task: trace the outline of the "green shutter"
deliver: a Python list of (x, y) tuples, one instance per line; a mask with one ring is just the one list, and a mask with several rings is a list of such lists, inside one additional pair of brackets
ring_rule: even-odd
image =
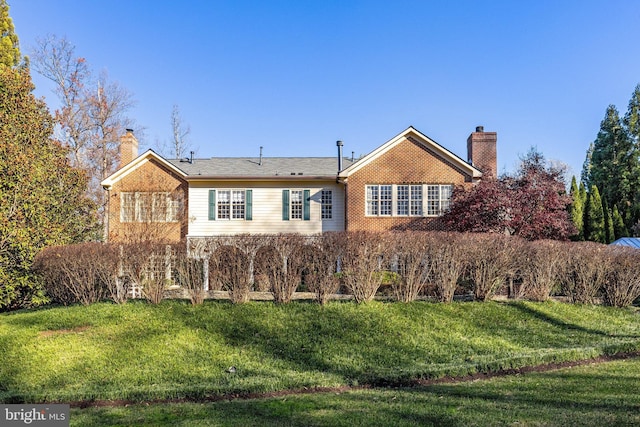
[(245, 193), (245, 204), (246, 202), (245, 211), (245, 220), (252, 220), (252, 190), (246, 190)]
[(208, 199), (209, 205), (209, 220), (215, 220), (216, 206), (216, 190), (209, 190), (209, 201)]
[(303, 195), (303, 220), (308, 221), (310, 220), (310, 190), (304, 190)]
[(289, 190), (282, 190), (282, 219), (286, 221), (289, 220)]

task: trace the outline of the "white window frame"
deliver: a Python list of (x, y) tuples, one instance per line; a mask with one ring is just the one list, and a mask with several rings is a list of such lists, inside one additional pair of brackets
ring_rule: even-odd
[(333, 218), (333, 191), (329, 189), (322, 189), (321, 192), (321, 220), (328, 220)]
[(426, 210), (426, 216), (432, 217), (441, 216), (450, 206), (451, 198), (453, 187), (452, 185), (432, 184), (427, 184)]
[(304, 213), (304, 190), (290, 189), (289, 210), (289, 220), (302, 220)]
[(453, 187), (451, 184), (366, 184), (365, 189), (365, 216), (372, 217), (435, 217), (440, 216), (449, 209)]
[(370, 185), (366, 185), (366, 195), (365, 212), (366, 216), (381, 216), (388, 217), (393, 216), (393, 194), (394, 196), (393, 186), (389, 184), (374, 184)]
[(120, 221), (124, 223), (139, 222), (155, 223), (174, 222), (178, 222), (179, 201), (172, 198), (171, 193), (167, 192), (121, 192), (120, 207)]
[(396, 216), (415, 216), (419, 217), (423, 216), (424, 209), (423, 208), (423, 185), (407, 184), (400, 184), (395, 186), (396, 206), (395, 211)]
[[(246, 220), (246, 189), (218, 189), (216, 199), (216, 220)], [(225, 211), (221, 211), (224, 207)]]

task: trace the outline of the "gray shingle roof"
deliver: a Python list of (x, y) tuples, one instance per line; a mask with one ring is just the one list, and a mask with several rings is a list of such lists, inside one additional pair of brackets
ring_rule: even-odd
[[(194, 159), (192, 163), (184, 160), (166, 159), (169, 163), (186, 173), (188, 177), (200, 176), (205, 177), (240, 177), (301, 176), (337, 176), (338, 170), (338, 157), (262, 157), (262, 165), (257, 157), (227, 158)], [(343, 163), (343, 170), (352, 164), (351, 160), (344, 158)]]

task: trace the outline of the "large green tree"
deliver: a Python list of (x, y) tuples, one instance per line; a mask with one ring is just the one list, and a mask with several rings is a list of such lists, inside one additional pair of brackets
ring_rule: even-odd
[(623, 120), (623, 123), (627, 130), (630, 136), (635, 144), (640, 144), (640, 84), (638, 84), (635, 89), (629, 102), (628, 109)]
[(87, 179), (84, 173), (70, 166), (67, 158), (68, 150), (52, 138), (54, 123), (45, 103), (34, 96), (32, 92), (34, 88), (28, 67), (19, 65), (20, 52), (17, 46), (17, 37), (11, 37), (13, 26), (8, 15), (8, 8), (4, 0), (0, 0), (1, 17), (4, 23), (2, 38), (0, 42), (0, 268), (0, 310), (29, 306), (43, 302), (45, 298), (30, 270), (33, 259), (37, 252), (46, 246), (65, 244), (84, 240), (95, 231), (95, 216), (90, 213), (96, 208), (85, 196)]
[(589, 189), (593, 185), (597, 186), (603, 199), (607, 201), (607, 208), (611, 214), (615, 205), (625, 221), (625, 228), (630, 229), (640, 218), (640, 84), (633, 92), (626, 114), (622, 119), (615, 106), (611, 105), (607, 108), (605, 116), (601, 123), (599, 132), (595, 140), (588, 149), (582, 172), (582, 180)]
[(638, 160), (637, 151), (626, 129), (623, 125), (615, 106), (610, 105), (601, 124), (591, 157), (590, 184), (597, 186), (602, 196), (608, 200), (611, 204), (615, 203), (623, 207), (630, 206), (634, 198), (634, 194), (638, 190), (635, 175), (637, 167), (632, 163)]

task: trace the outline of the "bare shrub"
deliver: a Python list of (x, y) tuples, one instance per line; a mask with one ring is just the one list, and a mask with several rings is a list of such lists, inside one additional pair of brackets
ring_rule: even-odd
[(429, 243), (427, 247), (429, 251), (428, 254), (432, 267), (430, 280), (434, 284), (437, 299), (441, 302), (451, 302), (459, 282), (464, 275), (468, 264), (465, 243), (465, 236), (459, 233), (451, 232), (436, 232), (428, 234)]
[(36, 260), (35, 268), (41, 272), (45, 281), (45, 288), (54, 301), (64, 304), (78, 302), (84, 305), (88, 305), (99, 301), (107, 296), (107, 287), (104, 281), (106, 277), (116, 275), (116, 262), (110, 254), (111, 248), (107, 245), (100, 243), (83, 243), (72, 245), (50, 248), (42, 252)]
[(204, 270), (203, 268), (204, 260), (189, 257), (185, 246), (181, 245), (176, 249), (175, 266), (174, 264), (175, 274), (175, 278), (176, 284), (183, 288), (187, 293), (192, 305), (202, 304), (204, 300), (206, 293), (204, 289)]
[(577, 242), (571, 244), (565, 254), (565, 261), (567, 265), (567, 273), (563, 285), (563, 290), (565, 294), (572, 302), (590, 304), (595, 302), (597, 297), (598, 293), (604, 285), (611, 266), (610, 250), (608, 246), (593, 242)]
[(340, 261), (341, 267), (341, 276), (345, 285), (358, 303), (369, 301), (373, 299), (384, 277), (382, 267), (386, 248), (384, 238), (387, 234), (360, 231), (341, 233), (340, 244), (342, 249)]
[(259, 251), (260, 256), (257, 259), (257, 264), (256, 269), (260, 275), (268, 280), (275, 302), (280, 303), (289, 303), (301, 282), (303, 272), (305, 268), (304, 261), (305, 258), (303, 249), (306, 242), (306, 238), (298, 234), (281, 234), (266, 237), (264, 249)]
[(535, 301), (546, 301), (549, 297), (554, 289), (562, 282), (566, 266), (563, 260), (565, 254), (570, 244), (552, 240), (539, 240), (537, 241), (529, 242), (523, 249), (524, 256), (522, 265), (520, 267), (520, 277), (522, 282), (519, 291), (519, 297), (529, 299)]
[(139, 288), (142, 296), (153, 304), (157, 304), (163, 299), (165, 290), (171, 282), (171, 274), (173, 258), (175, 254), (172, 246), (167, 244), (148, 241), (141, 241), (139, 242), (126, 244), (122, 245), (121, 255), (122, 269), (126, 280), (132, 280), (132, 285)]
[(625, 307), (631, 305), (640, 295), (640, 253), (637, 249), (625, 247), (612, 246), (608, 248), (611, 255), (611, 268), (603, 287), (604, 304), (616, 307)]
[(390, 258), (392, 265), (392, 270), (398, 274), (398, 280), (392, 281), (392, 289), (396, 300), (403, 302), (410, 302), (415, 300), (425, 287), (433, 268), (432, 264), (429, 258), (429, 245), (433, 243), (433, 240), (429, 238), (427, 233), (423, 232), (404, 232), (391, 234), (389, 248)]
[(222, 246), (215, 251), (210, 260), (211, 271), (215, 276), (221, 287), (228, 292), (230, 300), (234, 303), (243, 303), (249, 301), (251, 286), (251, 267), (252, 267), (250, 254), (246, 254), (242, 240), (249, 238), (246, 236), (241, 236), (235, 243)]
[(310, 291), (315, 293), (316, 302), (324, 304), (329, 300), (330, 296), (338, 291), (340, 284), (339, 278), (337, 276), (337, 264), (340, 251), (340, 245), (341, 237), (340, 233), (330, 232), (326, 232), (314, 239), (313, 243), (303, 252), (306, 276), (305, 279)]
[(496, 293), (506, 282), (514, 268), (514, 255), (520, 246), (520, 239), (516, 236), (509, 236), (493, 233), (495, 234), (469, 234), (464, 238), (468, 241), (467, 245), (468, 274), (473, 286), (474, 299), (478, 301), (485, 301), (492, 298)]
[(97, 247), (92, 262), (95, 267), (95, 272), (97, 279), (102, 285), (105, 291), (105, 296), (109, 298), (115, 303), (120, 304), (126, 302), (127, 298), (128, 284), (122, 280), (119, 274), (120, 257), (117, 245), (104, 243)]
[(34, 259), (32, 269), (42, 281), (46, 294), (50, 297), (52, 302), (67, 305), (74, 303), (76, 300), (74, 294), (69, 292), (66, 283), (67, 279), (59, 265), (65, 261), (66, 256), (62, 246), (55, 246), (46, 248), (40, 251)]

